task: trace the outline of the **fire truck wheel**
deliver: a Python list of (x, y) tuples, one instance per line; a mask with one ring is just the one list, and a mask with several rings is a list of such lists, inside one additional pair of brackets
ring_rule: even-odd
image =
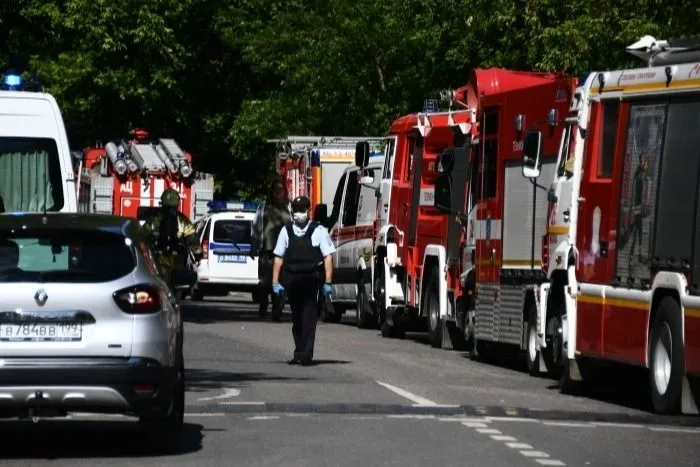
[(366, 292), (364, 284), (358, 284), (358, 291), (356, 299), (356, 319), (357, 327), (361, 329), (368, 329), (372, 328), (376, 320)]
[(381, 325), (381, 333), (382, 337), (387, 338), (392, 338), (405, 339), (405, 327), (401, 325), (389, 325), (385, 320)]
[(528, 372), (531, 376), (537, 376), (540, 374), (539, 369), (539, 363), (540, 353), (537, 344), (537, 326), (535, 309), (533, 304), (530, 304), (527, 315), (526, 330), (526, 360)]
[(437, 348), (441, 347), (442, 343), (442, 324), (440, 316), (439, 291), (438, 277), (435, 268), (430, 273), (430, 275), (424, 295), (427, 299), (425, 302), (424, 316), (428, 318), (428, 334), (431, 345)]
[(653, 406), (658, 413), (665, 414), (679, 413), (680, 407), (684, 366), (684, 353), (681, 320), (681, 314), (677, 303), (672, 297), (664, 297), (659, 303), (657, 310), (657, 315), (650, 332), (649, 358), (649, 376)]

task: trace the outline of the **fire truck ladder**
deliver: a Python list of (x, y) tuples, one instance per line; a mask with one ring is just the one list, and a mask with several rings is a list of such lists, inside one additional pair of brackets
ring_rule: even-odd
[(626, 48), (627, 52), (645, 61), (649, 67), (658, 66), (682, 64), (696, 62), (700, 62), (700, 37), (685, 39), (658, 40), (651, 35), (645, 35), (639, 40)]

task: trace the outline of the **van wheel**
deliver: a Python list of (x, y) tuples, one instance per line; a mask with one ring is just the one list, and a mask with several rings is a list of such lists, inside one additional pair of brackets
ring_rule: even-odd
[(432, 347), (439, 348), (442, 346), (442, 323), (440, 315), (439, 298), (439, 287), (437, 274), (434, 268), (430, 273), (430, 277), (425, 291), (425, 295), (427, 299), (424, 311), (428, 321), (428, 335)]
[(531, 302), (528, 306), (529, 309), (527, 314), (526, 333), (526, 360), (528, 373), (532, 376), (537, 376), (540, 374), (539, 365), (540, 352), (537, 346), (537, 327), (536, 314), (534, 305)]
[(660, 302), (657, 309), (657, 315), (650, 332), (649, 359), (649, 376), (653, 406), (659, 414), (671, 414), (680, 412), (682, 384), (684, 373), (684, 353), (681, 320), (681, 313), (677, 303), (672, 297), (664, 297)]

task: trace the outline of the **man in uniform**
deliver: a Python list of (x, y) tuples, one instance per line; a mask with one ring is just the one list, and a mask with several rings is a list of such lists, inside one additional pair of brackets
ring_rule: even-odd
[[(316, 222), (309, 222), (310, 199), (302, 196), (294, 199), (291, 204), (293, 223), (285, 225), (279, 234), (274, 252), (275, 256), (272, 277), (273, 292), (280, 296), (287, 290), (288, 300), (291, 308), (293, 325), (292, 330), (295, 347), (293, 358), (288, 364), (312, 365), (317, 318), (317, 302), (319, 290), (320, 271), (324, 269), (325, 281), (320, 291), (327, 296), (331, 294), (332, 275), (333, 269), (332, 254), (336, 251), (327, 229)], [(284, 287), (280, 283), (280, 275), (284, 265)]]
[(194, 256), (195, 261), (201, 260), (203, 253), (197, 237), (195, 227), (185, 215), (178, 211), (180, 199), (179, 193), (174, 188), (167, 188), (161, 196), (161, 207), (160, 211), (148, 219), (143, 226), (144, 231), (154, 247), (158, 263), (167, 282), (171, 285), (171, 272), (175, 269), (185, 269), (189, 252)]
[[(266, 318), (268, 305), (268, 297), (272, 292), (272, 273), (274, 256), (273, 251), (280, 231), (284, 225), (291, 222), (291, 214), (287, 190), (283, 179), (277, 179), (272, 183), (266, 200), (259, 206), (251, 226), (251, 235), (252, 239), (251, 258), (258, 254), (258, 271), (259, 287), (258, 294), (260, 302), (259, 309), (259, 314), (262, 319)], [(275, 322), (280, 320), (283, 306), (283, 298), (272, 294), (272, 318)]]

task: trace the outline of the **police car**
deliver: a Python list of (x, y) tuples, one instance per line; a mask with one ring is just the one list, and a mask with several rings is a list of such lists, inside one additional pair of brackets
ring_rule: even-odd
[(258, 260), (250, 258), (251, 242), (251, 225), (258, 206), (257, 202), (231, 202), (213, 200), (206, 205), (210, 208), (210, 212), (194, 224), (203, 250), (203, 258), (195, 269), (198, 274), (198, 280), (191, 290), (191, 299), (201, 301), (206, 296), (224, 296), (233, 291), (250, 292), (253, 297), (253, 301), (257, 303), (258, 271)]

